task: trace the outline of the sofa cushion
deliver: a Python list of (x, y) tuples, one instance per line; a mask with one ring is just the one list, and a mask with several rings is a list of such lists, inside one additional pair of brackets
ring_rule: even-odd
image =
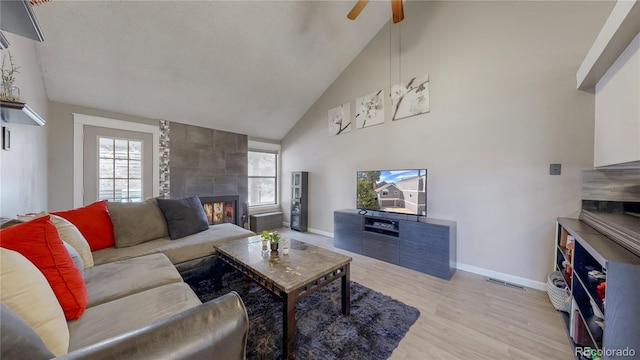
[(71, 257), (74, 264), (79, 271), (83, 278), (84, 278), (84, 264), (83, 264), (81, 256), (79, 254), (76, 249), (69, 244), (67, 242), (63, 241), (65, 248)]
[(75, 319), (81, 316), (87, 304), (86, 288), (82, 277), (72, 260), (57, 232), (56, 228), (49, 220), (49, 216), (45, 216), (1, 230), (0, 231), (0, 246), (20, 253), (35, 265), (45, 276), (63, 310), (67, 320)]
[(89, 243), (87, 241), (80, 231), (74, 224), (62, 217), (54, 215), (50, 216), (51, 221), (55, 226), (62, 240), (74, 247), (81, 257), (85, 268), (92, 267), (94, 263)]
[(14, 219), (2, 217), (0, 217), (0, 229), (8, 228), (8, 227), (25, 222), (23, 221), (18, 219)]
[(0, 301), (12, 310), (26, 323), (34, 330), (52, 353), (59, 356), (67, 353), (69, 344), (69, 334), (63, 311), (45, 277), (31, 262), (19, 253), (8, 249), (0, 248)]
[(49, 350), (35, 331), (7, 306), (0, 303), (0, 358), (4, 360), (20, 360), (25, 359), (27, 353), (30, 360), (49, 360), (56, 356)]
[(167, 257), (160, 253), (133, 258), (99, 265), (86, 269), (85, 276), (88, 298), (88, 307), (94, 306), (163, 285), (182, 282), (183, 280), (179, 273)]
[(82, 258), (84, 267), (90, 267), (94, 265), (90, 247), (87, 241), (82, 234), (77, 228), (76, 226), (66, 219), (56, 215), (52, 215), (44, 211), (36, 214), (18, 215), (18, 220), (23, 221), (28, 221), (49, 215), (51, 221), (55, 226), (61, 239), (75, 248)]
[(233, 224), (225, 223), (211, 226), (208, 230), (191, 235), (175, 241), (165, 238), (157, 239), (131, 247), (125, 248), (118, 248), (112, 247), (94, 252), (93, 256), (96, 264), (101, 264), (148, 254), (159, 253), (163, 253), (170, 259), (173, 264), (178, 264), (187, 261), (211, 255), (215, 253), (213, 244), (217, 242), (242, 238), (255, 235), (254, 233)]
[(175, 283), (162, 286), (128, 296), (89, 308), (80, 319), (68, 322), (70, 337), (69, 351), (72, 351), (150, 324), (154, 322), (176, 314), (201, 304), (199, 299), (186, 283)]
[(168, 236), (168, 230), (166, 221), (162, 212), (158, 206), (156, 199), (150, 199), (146, 201), (135, 203), (128, 203), (108, 202), (107, 205), (111, 219), (113, 224), (116, 247), (127, 247), (136, 245), (151, 240)]
[(157, 202), (165, 217), (169, 232), (169, 236), (172, 240), (181, 238), (202, 231), (209, 229), (208, 221), (201, 202), (197, 196), (193, 196), (188, 198), (176, 199), (157, 199)]
[(75, 225), (87, 241), (92, 251), (113, 246), (115, 245), (115, 241), (113, 233), (113, 226), (107, 209), (106, 200), (102, 200), (83, 207), (65, 211), (52, 212), (51, 214), (59, 216), (66, 219)]

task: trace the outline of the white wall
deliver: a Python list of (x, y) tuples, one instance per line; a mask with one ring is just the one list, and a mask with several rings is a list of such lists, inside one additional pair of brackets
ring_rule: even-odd
[[(290, 171), (309, 171), (310, 201), (309, 228), (327, 232), (333, 232), (333, 210), (355, 207), (356, 170), (428, 167), (428, 217), (456, 220), (458, 227), (458, 262), (469, 266), (542, 282), (551, 268), (555, 218), (577, 213), (580, 207), (580, 169), (591, 167), (593, 158), (594, 95), (575, 90), (575, 72), (612, 8), (612, 3), (588, 2), (405, 2), (405, 20), (392, 28), (385, 27), (308, 111), (283, 140), (283, 199), (290, 199)], [(356, 98), (383, 88), (388, 97), (390, 84), (398, 80), (398, 60), (389, 56), (396, 51), (401, 37), (401, 78), (426, 74), (430, 75), (431, 113), (391, 122), (388, 98), (386, 122), (382, 125), (357, 130), (335, 137), (327, 137), (327, 110), (350, 100), (353, 117)], [(562, 163), (562, 176), (549, 176), (549, 163)], [(288, 201), (282, 201), (286, 215), (290, 209)], [(364, 12), (357, 21), (366, 21)]]
[[(2, 126), (7, 126), (11, 131), (11, 151), (0, 150), (0, 216), (7, 217), (13, 217), (17, 214), (45, 210), (47, 205), (47, 132), (48, 124), (43, 127), (35, 125), (25, 125), (2, 122)], [(16, 65), (20, 66), (20, 73), (16, 75), (16, 86), (20, 88), (22, 99), (35, 111), (46, 120), (48, 120), (48, 101), (41, 75), (39, 62), (36, 52), (34, 41), (5, 32), (4, 33), (11, 45), (8, 50), (13, 57)], [(8, 51), (4, 49), (0, 55), (4, 55)]]
[(635, 38), (595, 86), (595, 133), (594, 166), (603, 166), (630, 162), (640, 160), (640, 33)]

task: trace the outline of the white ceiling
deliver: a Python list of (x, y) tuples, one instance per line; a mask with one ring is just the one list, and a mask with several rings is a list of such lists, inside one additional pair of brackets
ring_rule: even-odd
[(33, 8), (45, 36), (45, 42), (37, 44), (47, 96), (50, 100), (155, 119), (161, 119), (209, 127), (274, 140), (281, 139), (384, 25), (391, 17), (389, 1), (370, 2), (355, 22), (345, 17), (356, 1), (67, 1), (55, 0)]

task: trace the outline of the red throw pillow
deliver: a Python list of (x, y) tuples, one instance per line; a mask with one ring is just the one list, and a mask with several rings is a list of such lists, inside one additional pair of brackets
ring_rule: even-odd
[(81, 274), (71, 258), (58, 234), (55, 226), (49, 220), (49, 215), (30, 221), (0, 230), (0, 246), (18, 252), (30, 261), (43, 273), (62, 308), (67, 320), (77, 319), (82, 315), (87, 306), (87, 297), (86, 286)]
[(115, 246), (115, 240), (112, 222), (107, 207), (107, 200), (102, 200), (83, 207), (65, 211), (51, 212), (51, 214), (62, 217), (74, 224), (85, 238), (89, 244), (91, 251), (95, 251), (101, 249)]

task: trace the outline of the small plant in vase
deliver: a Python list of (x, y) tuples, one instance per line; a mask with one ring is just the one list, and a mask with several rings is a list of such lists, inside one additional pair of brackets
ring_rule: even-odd
[(274, 231), (274, 232), (263, 231), (261, 234), (261, 237), (263, 241), (263, 245), (266, 245), (266, 242), (270, 243), (271, 249), (273, 251), (278, 251), (278, 247), (280, 239), (280, 234)]
[(280, 238), (280, 234), (276, 233), (278, 232), (273, 232), (271, 233), (270, 234), (270, 238), (271, 250), (274, 251), (278, 251), (279, 244)]
[[(0, 99), (7, 101), (20, 101), (20, 93), (19, 88), (15, 86), (15, 80), (16, 82), (15, 74), (19, 73), (20, 67), (14, 64), (12, 55), (7, 51), (7, 53), (3, 54), (1, 66), (2, 86), (0, 90)], [(7, 62), (7, 54), (8, 56), (8, 65)]]

